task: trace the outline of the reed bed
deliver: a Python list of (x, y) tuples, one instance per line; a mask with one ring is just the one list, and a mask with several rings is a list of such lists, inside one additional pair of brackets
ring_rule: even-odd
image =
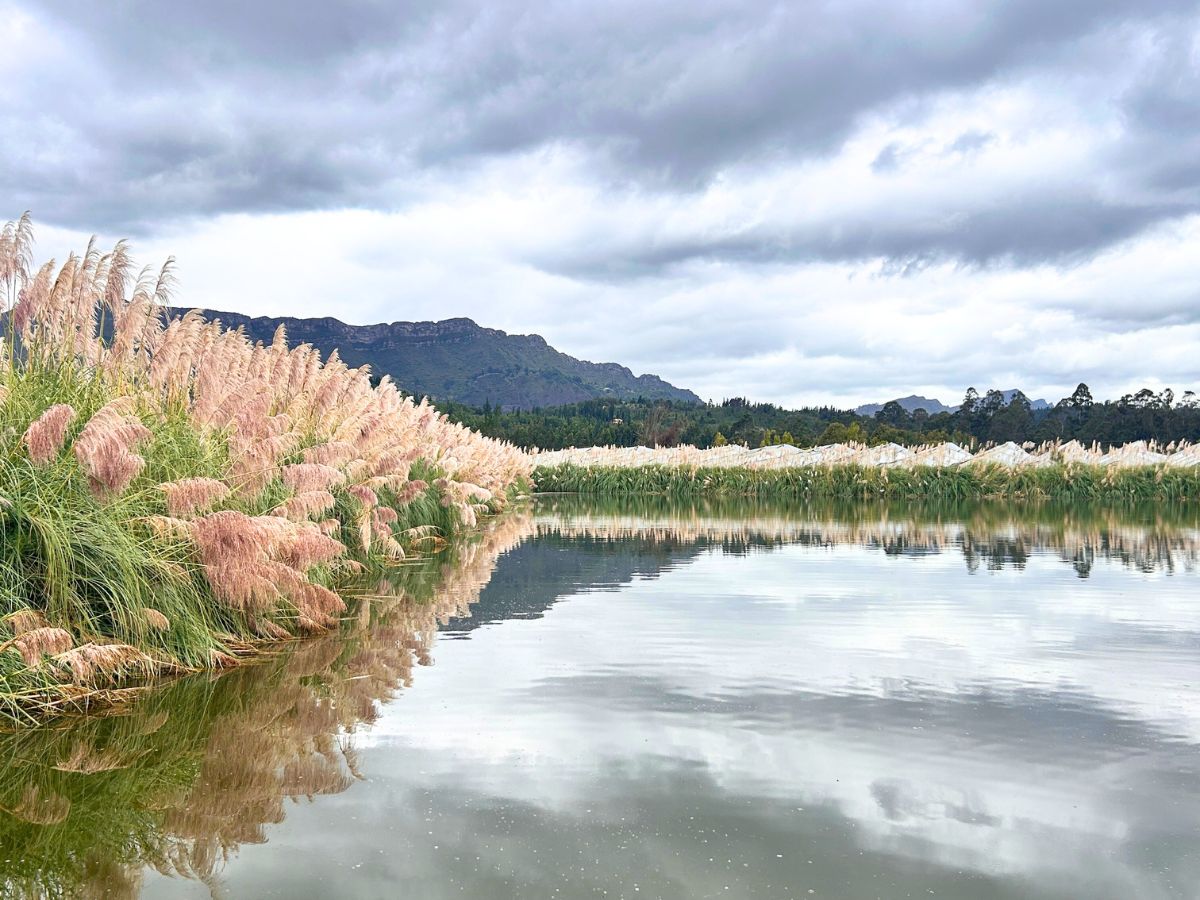
[(1093, 465), (1108, 468), (1138, 468), (1161, 465), (1171, 468), (1194, 468), (1200, 465), (1200, 446), (1183, 441), (1161, 446), (1153, 441), (1137, 441), (1118, 446), (1084, 445), (1075, 440), (1021, 445), (1011, 442), (995, 445), (987, 444), (973, 452), (952, 442), (909, 447), (888, 443), (871, 446), (859, 443), (833, 444), (801, 449), (787, 444), (753, 448), (731, 445), (702, 449), (687, 445), (676, 447), (589, 447), (550, 451), (535, 451), (536, 466), (546, 468), (566, 464), (582, 466), (625, 467), (662, 466), (692, 468), (788, 469), (815, 466), (848, 465), (877, 468), (953, 468), (972, 465), (997, 465), (1015, 468), (1040, 468), (1071, 464)]
[(386, 379), (375, 387), (366, 368), (351, 369), (334, 354), (325, 360), (310, 346), (289, 347), (282, 328), (265, 347), (194, 313), (168, 319), (164, 313), (174, 286), (171, 263), (136, 273), (124, 242), (104, 253), (91, 244), (82, 255), (32, 268), (32, 230), (27, 216), (0, 231), (0, 319), (5, 327), (0, 353), (0, 716), (27, 719), (106, 698), (105, 692), (157, 675), (230, 665), (259, 643), (330, 630), (346, 612), (345, 588), (367, 571), (387, 567), (475, 525), (526, 488), (531, 462), (524, 452), (451, 422), (427, 403), (407, 399)]
[(638, 466), (579, 465), (570, 463), (537, 467), (532, 475), (539, 491), (591, 494), (644, 494), (682, 497), (711, 495), (853, 498), (890, 498), (948, 500), (995, 497), (1067, 500), (1180, 501), (1200, 499), (1200, 468), (1161, 464), (1127, 467), (1068, 462), (1044, 466), (1013, 466), (991, 461), (951, 467), (868, 466), (849, 463), (776, 468), (720, 467), (651, 464)]

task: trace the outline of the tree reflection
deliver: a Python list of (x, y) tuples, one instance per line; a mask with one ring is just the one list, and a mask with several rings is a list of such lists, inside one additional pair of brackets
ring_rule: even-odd
[(730, 498), (697, 501), (660, 498), (623, 498), (619, 501), (563, 496), (541, 502), (537, 518), (538, 533), (576, 539), (621, 541), (637, 539), (647, 542), (719, 546), (728, 553), (789, 544), (812, 546), (860, 545), (877, 547), (889, 555), (912, 556), (960, 550), (969, 569), (1023, 568), (1034, 553), (1052, 551), (1085, 578), (1098, 557), (1144, 571), (1195, 569), (1200, 551), (1200, 512), (1195, 506), (1158, 504), (1143, 506), (994, 502), (935, 504), (888, 501), (786, 503)]

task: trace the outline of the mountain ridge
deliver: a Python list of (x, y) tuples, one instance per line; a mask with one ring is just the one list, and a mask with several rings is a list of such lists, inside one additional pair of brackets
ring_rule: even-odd
[(537, 334), (516, 335), (481, 325), (465, 316), (436, 321), (402, 321), (353, 326), (334, 317), (250, 316), (234, 312), (200, 309), (205, 318), (218, 319), (228, 328), (242, 328), (252, 341), (270, 342), (279, 324), (286, 328), (290, 343), (310, 343), (326, 356), (335, 349), (350, 366), (370, 365), (376, 375), (390, 375), (397, 385), (411, 394), (479, 406), (487, 404), (509, 410), (553, 406), (606, 397), (623, 400), (638, 398), (701, 402), (692, 391), (677, 387), (653, 374), (635, 375), (628, 367), (615, 363), (594, 363), (562, 353)]

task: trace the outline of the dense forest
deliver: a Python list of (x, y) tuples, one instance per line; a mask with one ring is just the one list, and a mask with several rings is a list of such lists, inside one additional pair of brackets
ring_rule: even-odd
[(572, 446), (613, 445), (619, 446), (692, 444), (704, 448), (733, 442), (753, 447), (784, 443), (805, 446), (854, 441), (876, 444), (890, 441), (907, 445), (949, 441), (970, 445), (1015, 441), (1019, 443), (1077, 439), (1084, 443), (1116, 444), (1151, 438), (1164, 444), (1183, 439), (1200, 441), (1200, 399), (1190, 390), (1177, 399), (1170, 389), (1158, 393), (1145, 389), (1112, 401), (1096, 402), (1086, 384), (1080, 384), (1072, 394), (1045, 410), (1032, 410), (1029, 399), (1018, 390), (1007, 403), (1002, 392), (993, 389), (981, 394), (971, 387), (957, 410), (930, 415), (924, 410), (907, 411), (896, 402), (888, 403), (873, 416), (861, 416), (852, 411), (826, 407), (792, 410), (737, 398), (714, 404), (644, 400), (619, 401), (600, 399), (529, 411), (504, 412), (489, 406), (477, 408), (452, 403), (440, 404), (451, 417), (492, 436), (526, 447), (557, 449)]

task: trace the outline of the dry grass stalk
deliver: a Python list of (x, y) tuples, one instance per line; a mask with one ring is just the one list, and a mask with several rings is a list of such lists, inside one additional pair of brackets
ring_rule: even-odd
[(165, 666), (142, 651), (128, 644), (103, 644), (89, 643), (56, 655), (53, 660), (69, 673), (76, 684), (89, 685), (102, 681), (114, 681), (123, 676), (148, 677), (161, 672)]
[(161, 612), (155, 609), (148, 607), (143, 607), (142, 612), (147, 624), (152, 628), (159, 631), (167, 631), (171, 628), (169, 619)]
[(31, 668), (39, 668), (44, 656), (55, 656), (74, 647), (74, 639), (67, 631), (54, 627), (39, 627), (25, 631), (12, 640), (12, 644), (21, 654), (27, 666)]

